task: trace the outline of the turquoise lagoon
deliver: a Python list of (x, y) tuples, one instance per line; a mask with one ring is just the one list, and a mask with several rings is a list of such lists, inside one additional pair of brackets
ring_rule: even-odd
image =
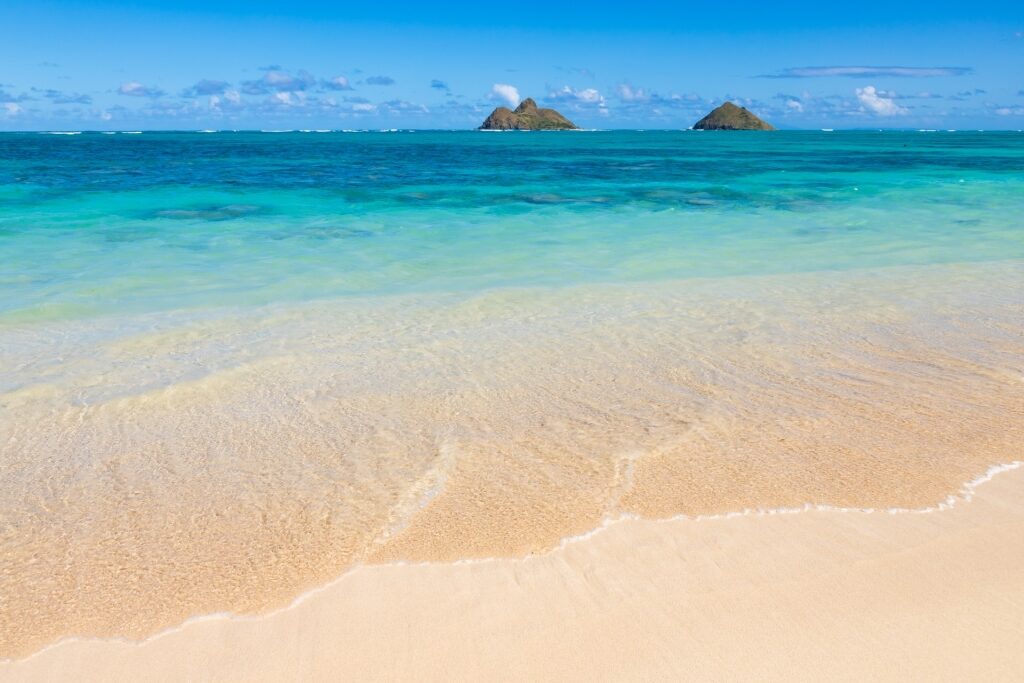
[(116, 313), (414, 292), (752, 275), (1021, 258), (1024, 254), (1024, 134), (1013, 132), (780, 132), (769, 135), (667, 131), (562, 133), (396, 132), (268, 133), (0, 134), (0, 324)]

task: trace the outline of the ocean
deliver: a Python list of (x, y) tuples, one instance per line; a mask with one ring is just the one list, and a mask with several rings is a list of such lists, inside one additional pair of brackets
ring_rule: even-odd
[(1024, 134), (964, 132), (781, 132), (767, 136), (664, 131), (552, 133), (400, 132), (268, 133), (0, 134), (0, 256), (3, 262), (0, 324), (121, 313), (414, 292), (754, 275), (1018, 258), (1024, 255), (1024, 238), (1015, 220), (1024, 207)]

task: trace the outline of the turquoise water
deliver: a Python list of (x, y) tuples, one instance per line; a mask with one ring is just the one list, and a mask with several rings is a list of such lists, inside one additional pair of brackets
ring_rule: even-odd
[(289, 133), (0, 134), (0, 323), (73, 318), (100, 314), (410, 292), (747, 275), (1024, 257), (1024, 133), (1002, 132), (780, 132), (769, 135), (655, 131), (544, 133), (411, 132)]

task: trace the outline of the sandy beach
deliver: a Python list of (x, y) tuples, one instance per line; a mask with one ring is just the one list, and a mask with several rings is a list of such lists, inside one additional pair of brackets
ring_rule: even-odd
[(1024, 468), (999, 473), (945, 510), (900, 513), (823, 510), (660, 521), (623, 521), (543, 555), (517, 560), (491, 560), (445, 564), (363, 566), (279, 612), (256, 618), (214, 616), (198, 619), (139, 644), (118, 640), (68, 640), (21, 661), (0, 665), (0, 677), (9, 681), (134, 681), (523, 680), (1021, 680), (1024, 670)]

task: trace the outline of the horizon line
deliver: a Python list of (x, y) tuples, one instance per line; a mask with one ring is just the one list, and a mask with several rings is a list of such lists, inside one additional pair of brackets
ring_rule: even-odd
[(1024, 132), (1021, 128), (979, 128), (856, 127), (828, 128), (824, 127), (802, 128), (778, 128), (774, 131), (710, 130), (676, 127), (608, 128), (582, 128), (562, 130), (486, 130), (478, 128), (411, 128), (407, 127), (389, 128), (322, 128), (318, 129), (302, 128), (272, 129), (251, 128), (223, 129), (168, 128), (112, 129), (46, 129), (0, 130), (0, 134), (60, 134), (69, 135), (98, 133), (103, 134), (182, 133), (205, 134), (228, 133), (261, 133), (272, 134), (295, 133), (356, 133), (419, 132), (481, 132), (514, 133), (562, 133), (585, 132), (699, 132), (703, 133), (792, 132)]

